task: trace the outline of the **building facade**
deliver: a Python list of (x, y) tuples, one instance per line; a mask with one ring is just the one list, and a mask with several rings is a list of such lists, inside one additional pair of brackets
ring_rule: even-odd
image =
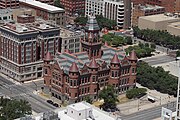
[(132, 21), (132, 25), (135, 26), (139, 25), (138, 24), (139, 17), (144, 16), (146, 16), (158, 14), (163, 14), (165, 12), (165, 8), (160, 6), (145, 5), (135, 5), (133, 9)]
[(55, 55), (55, 52), (59, 50), (60, 43), (59, 40), (60, 28), (49, 24), (44, 21), (36, 21), (36, 22), (25, 24), (17, 23), (11, 24), (13, 23), (8, 23), (2, 26), (1, 26), (0, 30), (1, 34), (1, 38), (0, 45), (1, 51), (0, 55), (1, 69), (0, 69), (2, 73), (20, 82), (21, 82), (34, 79), (41, 77), (42, 77), (42, 65), (44, 56), (47, 51), (51, 52), (52, 55)]
[(145, 4), (145, 0), (131, 0), (131, 1), (133, 4), (134, 5)]
[[(178, 15), (173, 16), (173, 14), (156, 14), (158, 15), (144, 16), (140, 17), (138, 21), (138, 27), (141, 29), (149, 29), (158, 30), (162, 30), (167, 31), (167, 26), (177, 22), (177, 24), (180, 20), (180, 16), (179, 18)], [(177, 25), (176, 29), (177, 27), (177, 31), (179, 27)]]
[(176, 12), (180, 13), (180, 0), (176, 0), (175, 3), (175, 12)]
[(129, 29), (130, 29), (132, 25), (132, 17), (131, 19), (132, 15), (132, 10), (133, 2), (132, 4), (131, 0), (123, 0), (124, 2), (124, 12), (125, 10), (124, 15), (124, 27), (122, 28)]
[(117, 26), (121, 29), (122, 29), (125, 21), (124, 20), (124, 13), (125, 15), (124, 10), (125, 12), (124, 7), (124, 2), (122, 1), (115, 1), (117, 2), (113, 1), (105, 1), (104, 13), (104, 17), (109, 19), (111, 20), (115, 20), (117, 24)]
[(95, 15), (100, 15), (104, 16), (104, 6), (105, 8), (104, 4), (104, 0), (86, 0), (85, 5), (85, 16), (89, 16), (91, 13), (93, 11)]
[(0, 9), (0, 21), (5, 21), (12, 20), (12, 9)]
[(133, 50), (130, 54), (130, 56), (126, 56), (122, 48), (118, 49), (110, 47), (106, 44), (102, 47), (102, 42), (99, 33), (99, 27), (96, 20), (94, 16), (90, 16), (90, 17), (85, 28), (85, 39), (81, 39), (82, 48), (82, 52), (76, 53), (71, 53), (67, 51), (63, 53), (57, 53), (54, 59), (48, 51), (44, 60), (44, 81), (45, 85), (49, 87), (52, 95), (53, 96), (63, 101), (67, 101), (69, 104), (80, 101), (84, 100), (86, 96), (90, 96), (93, 99), (97, 99), (98, 94), (100, 90), (102, 90), (105, 86), (109, 85), (113, 85), (116, 89), (116, 93), (119, 94), (123, 93), (128, 90), (135, 87), (136, 79), (136, 69), (137, 57), (135, 52)]
[(166, 12), (174, 12), (175, 2), (177, 0), (146, 0), (146, 4), (155, 5), (161, 6), (164, 7)]
[(167, 26), (167, 32), (168, 32), (173, 35), (178, 36), (180, 36), (180, 20), (179, 22), (175, 22), (171, 23)]
[(61, 42), (62, 40), (61, 52), (64, 52), (68, 49), (70, 53), (74, 53), (81, 52), (81, 39), (84, 39), (84, 33), (80, 31), (71, 31), (67, 29), (61, 28), (60, 36)]
[(164, 7), (166, 12), (171, 12), (171, 13), (175, 11), (175, 9), (176, 3), (178, 5), (179, 0), (132, 0), (133, 4), (137, 5), (140, 4), (144, 4), (155, 5), (159, 6)]
[(20, 2), (20, 6), (22, 7), (34, 9), (36, 12), (36, 16), (37, 16), (45, 20), (49, 20), (57, 22), (55, 23), (62, 26), (64, 26), (66, 25), (66, 18), (64, 9), (60, 8), (50, 5), (43, 3), (42, 3), (38, 1), (28, 0), (30, 1), (21, 0)]
[(12, 17), (15, 22), (17, 22), (17, 16), (24, 15), (34, 16), (35, 18), (36, 14), (36, 11), (33, 9), (21, 8), (17, 8), (19, 9), (13, 9), (12, 13)]
[(85, 0), (60, 0), (60, 2), (64, 7), (66, 14), (66, 15), (71, 16), (80, 15), (84, 15), (85, 11)]
[(13, 8), (11, 9), (18, 8), (19, 8), (19, 0), (1, 0), (0, 3), (0, 9)]
[(106, 18), (111, 20), (115, 20), (117, 24), (117, 25), (120, 29), (124, 28), (126, 29), (131, 27), (131, 0), (100, 0), (86, 0), (85, 9), (85, 14), (86, 16), (90, 15), (92, 11), (93, 11), (95, 15), (101, 15)]

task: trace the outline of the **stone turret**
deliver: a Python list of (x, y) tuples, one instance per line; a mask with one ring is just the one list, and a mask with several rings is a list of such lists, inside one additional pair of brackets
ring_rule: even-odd
[(93, 15), (93, 14), (89, 16), (87, 23), (85, 27), (85, 40), (84, 38), (81, 42), (82, 46), (82, 51), (87, 51), (89, 58), (92, 59), (93, 57), (96, 58), (100, 58), (102, 53), (101, 52), (101, 48), (102, 42), (100, 38), (100, 33), (99, 35), (100, 29), (98, 23), (97, 23), (95, 15)]
[(71, 97), (71, 101), (70, 102), (69, 100), (70, 104), (76, 102), (78, 102), (79, 92), (79, 81), (78, 83), (79, 79), (79, 70), (77, 64), (74, 62), (73, 62), (69, 69), (69, 97)]

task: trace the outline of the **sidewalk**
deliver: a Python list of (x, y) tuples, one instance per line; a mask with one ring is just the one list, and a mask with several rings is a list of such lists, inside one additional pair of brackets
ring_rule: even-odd
[[(147, 95), (139, 99), (128, 102), (122, 104), (118, 104), (117, 107), (119, 108), (121, 113), (125, 115), (131, 114), (139, 111), (155, 107), (161, 105), (166, 104), (171, 102), (176, 101), (176, 98), (172, 96), (167, 95), (169, 94), (164, 94), (159, 92), (155, 90), (151, 90), (147, 88), (146, 87), (147, 91)], [(150, 103), (152, 102), (148, 101), (147, 97), (148, 95), (155, 98), (156, 102), (154, 103)], [(144, 87), (139, 84), (136, 85), (140, 88), (146, 88)]]

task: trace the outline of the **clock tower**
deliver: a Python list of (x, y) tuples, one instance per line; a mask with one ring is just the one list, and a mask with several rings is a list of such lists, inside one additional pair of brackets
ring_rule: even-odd
[(88, 55), (90, 59), (95, 58), (101, 58), (101, 48), (102, 42), (100, 38), (100, 29), (95, 17), (96, 16), (92, 13), (88, 18), (88, 20), (85, 27), (85, 40), (84, 38), (81, 42), (82, 46), (82, 51), (87, 51)]

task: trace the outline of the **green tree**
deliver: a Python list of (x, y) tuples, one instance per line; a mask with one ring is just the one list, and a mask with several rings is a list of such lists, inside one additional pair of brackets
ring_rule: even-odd
[(125, 49), (126, 53), (129, 53), (133, 50), (135, 50), (136, 53), (138, 58), (150, 56), (153, 55), (151, 53), (155, 51), (155, 49), (150, 47), (147, 47), (150, 45), (145, 45), (140, 42), (139, 45), (131, 46)]
[(0, 101), (1, 105), (0, 103), (1, 110), (0, 108), (0, 115), (1, 113), (0, 119), (5, 120), (12, 120), (17, 118), (24, 117), (26, 115), (31, 115), (32, 113), (30, 104), (27, 101), (23, 100), (12, 100), (5, 98), (1, 98)]
[(102, 36), (102, 42), (104, 43), (106, 41), (109, 43), (107, 44), (111, 44), (112, 40), (112, 36), (115, 36), (109, 33), (107, 34), (106, 34)]
[(113, 87), (114, 86), (109, 86), (105, 87), (101, 92), (100, 90), (99, 97), (99, 98), (104, 100), (104, 102), (103, 106), (107, 108), (114, 108), (116, 105), (117, 100), (118, 102), (117, 95), (116, 96), (115, 91)]
[(176, 52), (176, 57), (180, 57), (180, 50), (179, 50), (177, 51)]
[[(105, 27), (109, 29), (110, 30), (112, 30), (116, 25), (116, 21), (107, 19), (108, 18), (105, 18), (101, 15), (96, 15), (96, 19), (98, 24), (100, 28), (101, 29)], [(88, 18), (83, 16), (84, 17), (78, 17), (73, 21), (78, 24), (85, 25), (87, 22)]]
[(91, 97), (87, 96), (86, 98), (85, 96), (85, 101), (91, 104), (92, 104), (93, 101)]
[(65, 8), (64, 7), (60, 2), (60, 0), (55, 0), (54, 2), (54, 6), (61, 8)]
[(156, 44), (159, 45), (170, 48), (171, 49), (180, 49), (180, 37), (178, 36), (171, 35), (171, 34), (166, 31), (155, 30), (147, 29), (142, 29), (142, 30), (137, 27), (135, 27), (133, 28), (134, 32), (134, 36), (144, 40), (148, 42), (151, 42)]
[(124, 38), (120, 36), (114, 36), (112, 39), (112, 44), (116, 46), (118, 46), (124, 44), (125, 44)]
[(137, 65), (137, 82), (141, 84), (141, 85), (149, 88), (150, 89), (154, 89), (158, 91), (163, 93), (167, 93), (167, 94), (176, 96), (177, 94), (177, 80), (178, 82), (177, 78), (169, 74), (169, 72), (163, 71), (165, 70), (161, 67), (157, 67), (157, 68), (149, 66), (147, 63), (143, 62), (139, 62)]
[(132, 45), (132, 37), (128, 36), (124, 38), (126, 39), (125, 40), (127, 44)]
[(84, 25), (86, 25), (88, 18), (86, 17), (78, 17), (73, 21), (77, 24)]
[(150, 47), (154, 49), (156, 48), (156, 45), (153, 43), (151, 43)]
[(136, 98), (140, 96), (145, 95), (147, 91), (147, 89), (143, 88), (133, 88), (135, 89), (131, 89), (126, 92), (126, 97), (129, 99)]

